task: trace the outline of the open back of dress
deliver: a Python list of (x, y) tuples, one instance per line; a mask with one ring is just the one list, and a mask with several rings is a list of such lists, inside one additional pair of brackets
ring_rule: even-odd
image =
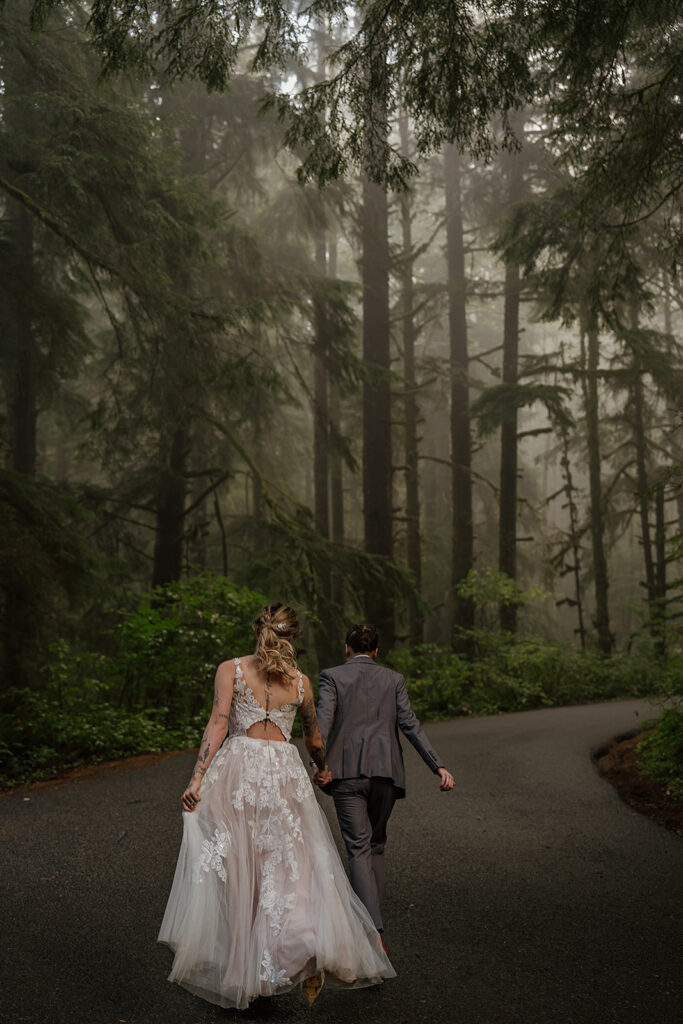
[[(273, 708), (266, 708), (256, 697), (251, 687), (245, 681), (241, 658), (235, 658), (235, 682), (230, 712), (229, 727), (230, 735), (247, 735), (254, 725), (261, 722), (274, 724), (279, 730), (285, 740), (290, 740), (294, 721), (297, 711), (303, 700), (304, 692), (302, 673), (297, 669), (297, 696), (295, 700)], [(253, 733), (249, 734), (255, 738), (260, 738)]]

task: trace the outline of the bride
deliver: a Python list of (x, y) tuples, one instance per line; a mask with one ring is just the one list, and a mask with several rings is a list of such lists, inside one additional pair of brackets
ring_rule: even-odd
[(254, 623), (257, 640), (254, 655), (221, 663), (216, 673), (214, 702), (191, 780), (182, 796), (183, 835), (174, 879), (158, 938), (176, 953), (169, 979), (218, 1006), (244, 1008), (256, 997), (280, 994), (300, 985), (309, 1004), (313, 1003), (323, 983), (353, 987), (373, 985), (395, 975), (367, 910), (351, 889), (328, 826), (297, 748), (289, 742), (296, 712), (301, 714), (305, 743), (323, 784), (330, 780), (310, 682), (298, 669), (293, 642), (300, 630), (293, 609), (277, 604), (266, 607)]

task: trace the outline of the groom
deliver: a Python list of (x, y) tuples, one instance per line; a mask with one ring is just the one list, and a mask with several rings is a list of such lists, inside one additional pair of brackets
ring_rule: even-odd
[(333, 797), (341, 831), (347, 850), (352, 887), (367, 908), (378, 931), (383, 932), (381, 909), (384, 887), (384, 852), (387, 825), (395, 800), (405, 796), (405, 774), (398, 730), (402, 731), (432, 771), (440, 777), (440, 790), (447, 791), (453, 788), (454, 780), (429, 742), (411, 707), (403, 676), (377, 664), (378, 635), (373, 625), (353, 625), (346, 636), (346, 664), (321, 671), (319, 681), (318, 724), (327, 749), (326, 758), (333, 781), (326, 785), (317, 770), (314, 779)]

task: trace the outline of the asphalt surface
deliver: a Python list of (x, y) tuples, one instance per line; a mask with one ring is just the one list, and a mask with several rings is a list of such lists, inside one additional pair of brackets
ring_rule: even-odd
[[(682, 973), (683, 844), (679, 838), (629, 809), (597, 772), (589, 753), (654, 714), (647, 702), (631, 701), (444, 722), (428, 726), (426, 732), (456, 778), (456, 790), (446, 795), (416, 754), (407, 746), (408, 797), (397, 804), (390, 823), (387, 857), (386, 941), (399, 977), (375, 988), (348, 992), (324, 989), (311, 1011), (296, 992), (241, 1012), (220, 1009), (165, 981), (173, 954), (155, 942), (175, 866), (181, 831), (179, 797), (189, 776), (194, 755), (186, 754), (127, 771), (109, 770), (77, 781), (11, 794), (0, 800), (2, 960), (0, 967), (0, 1017), (4, 1024), (205, 1024), (242, 1020), (286, 1022), (313, 1019), (326, 1024), (452, 1024), (604, 1024), (671, 1024), (683, 1020)], [(318, 795), (327, 814), (334, 817), (331, 799)]]

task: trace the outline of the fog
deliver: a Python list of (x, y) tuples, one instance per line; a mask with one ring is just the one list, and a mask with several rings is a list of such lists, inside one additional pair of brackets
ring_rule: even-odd
[[(664, 159), (649, 186), (672, 196), (658, 207), (648, 192), (634, 216), (632, 179), (597, 170), (588, 134), (579, 146), (580, 110), (559, 129), (556, 98), (538, 93), (487, 120), (488, 146), (438, 140), (427, 153), (413, 103), (398, 91), (368, 93), (384, 106), (383, 143), (414, 165), (403, 187), (350, 159), (335, 181), (300, 180), (308, 158), (303, 138), (285, 139), (288, 122), (259, 106), (269, 89), (289, 97), (330, 73), (329, 54), (356, 31), (353, 19), (310, 27), (307, 62), (249, 72), (245, 43), (227, 90), (208, 92), (202, 83), (133, 69), (102, 80), (82, 9), (58, 11), (38, 34), (28, 31), (26, 5), (8, 2), (2, 12), (1, 160), (3, 393), (5, 667), (17, 684), (32, 680), (48, 646), (63, 636), (108, 646), (107, 633), (135, 594), (203, 574), (219, 574), (302, 611), (310, 666), (335, 654), (348, 621), (374, 620), (387, 647), (425, 642), (468, 650), (467, 631), (498, 628), (606, 653), (646, 642), (676, 644), (683, 520), (681, 405), (683, 293), (677, 267), (681, 217)], [(615, 142), (619, 168), (642, 157), (625, 129)], [(324, 161), (319, 137), (311, 148)]]

